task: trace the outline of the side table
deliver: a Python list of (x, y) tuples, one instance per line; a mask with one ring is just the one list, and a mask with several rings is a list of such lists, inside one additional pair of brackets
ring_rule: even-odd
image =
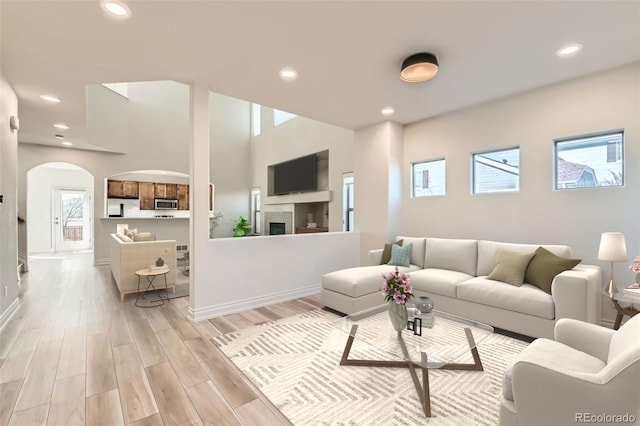
[[(640, 302), (636, 299), (626, 296), (621, 293), (617, 293), (611, 300), (614, 308), (616, 309), (617, 313), (613, 329), (618, 330), (621, 324), (622, 320), (625, 315), (632, 317), (639, 313), (640, 313), (640, 310), (636, 309), (632, 304), (640, 304)], [(629, 304), (629, 306), (624, 307), (620, 306), (620, 302)]]
[[(163, 306), (165, 299), (160, 295), (158, 299), (152, 300), (148, 298), (143, 293), (142, 298), (147, 298), (148, 304), (140, 304), (139, 300), (141, 291), (144, 292), (151, 290), (158, 290), (154, 284), (155, 277), (164, 276), (165, 291), (168, 292), (167, 279), (167, 274), (171, 271), (168, 267), (160, 269), (156, 269), (146, 268), (140, 269), (135, 272), (138, 278), (138, 283), (135, 306), (146, 308), (150, 307)], [(148, 285), (142, 290), (140, 289), (141, 277), (145, 277)], [(166, 300), (168, 300), (168, 296), (167, 294)]]

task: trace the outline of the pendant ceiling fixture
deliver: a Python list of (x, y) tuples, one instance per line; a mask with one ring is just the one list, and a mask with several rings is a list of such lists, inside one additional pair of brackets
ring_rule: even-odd
[(438, 62), (436, 56), (430, 53), (424, 52), (420, 52), (412, 55), (406, 58), (402, 63), (400, 76), (403, 81), (410, 82), (423, 82), (434, 78), (438, 71)]

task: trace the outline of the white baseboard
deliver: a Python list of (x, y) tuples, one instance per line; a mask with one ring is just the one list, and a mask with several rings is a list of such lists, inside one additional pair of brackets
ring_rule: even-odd
[(286, 292), (280, 293), (243, 300), (225, 304), (217, 305), (195, 309), (188, 307), (188, 315), (190, 320), (195, 322), (253, 309), (269, 305), (296, 299), (317, 294), (320, 292), (320, 285), (316, 286), (311, 286)]
[(95, 266), (99, 266), (110, 265), (110, 258), (94, 258), (94, 264)]
[(16, 298), (8, 308), (1, 314), (0, 315), (0, 330), (1, 332), (12, 317), (18, 310), (20, 306), (20, 299)]

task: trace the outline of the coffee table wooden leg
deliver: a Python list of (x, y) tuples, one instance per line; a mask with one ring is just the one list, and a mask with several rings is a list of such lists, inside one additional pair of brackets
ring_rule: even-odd
[(422, 381), (422, 389), (424, 397), (423, 409), (426, 417), (431, 417), (430, 391), (429, 386), (429, 381), (427, 363), (427, 354), (423, 352), (421, 359)]

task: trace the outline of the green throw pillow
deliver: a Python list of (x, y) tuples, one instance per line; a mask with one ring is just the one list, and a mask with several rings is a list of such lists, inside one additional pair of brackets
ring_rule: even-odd
[(556, 275), (566, 270), (570, 270), (581, 262), (581, 259), (573, 259), (560, 257), (541, 247), (535, 250), (535, 256), (529, 264), (526, 270), (524, 281), (538, 287), (551, 295), (551, 288), (552, 282)]
[(392, 245), (391, 250), (391, 258), (388, 264), (391, 265), (409, 267), (410, 265), (411, 252), (412, 248), (412, 243), (408, 243), (407, 245), (402, 247), (396, 244)]
[(534, 252), (528, 253), (520, 253), (498, 248), (495, 255), (495, 264), (494, 268), (488, 277), (488, 279), (500, 281), (519, 286), (523, 283), (527, 267), (535, 254)]
[(391, 258), (391, 253), (392, 245), (396, 244), (394, 245), (402, 246), (403, 240), (399, 240), (394, 243), (389, 244), (385, 244), (382, 254), (381, 260), (380, 264), (388, 264)]

